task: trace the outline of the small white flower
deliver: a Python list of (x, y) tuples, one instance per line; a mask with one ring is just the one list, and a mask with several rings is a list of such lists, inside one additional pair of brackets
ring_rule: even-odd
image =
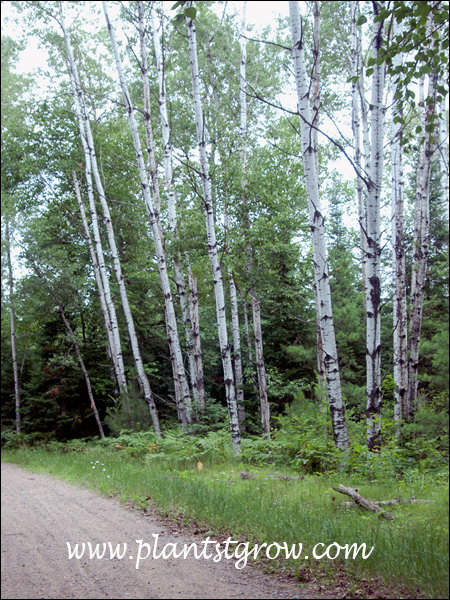
[(107, 471), (105, 470), (107, 469), (103, 468), (103, 472)]
[(91, 467), (93, 468), (91, 469), (95, 469), (95, 465)]
[(110, 478), (110, 475), (107, 475), (107, 478)]

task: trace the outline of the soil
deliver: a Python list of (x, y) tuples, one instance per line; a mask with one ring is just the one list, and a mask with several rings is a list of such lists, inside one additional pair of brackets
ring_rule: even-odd
[[(136, 570), (136, 558), (139, 540), (154, 546), (154, 534), (159, 534), (158, 551), (168, 543), (176, 543), (179, 550), (183, 544), (197, 543), (199, 549), (204, 537), (175, 532), (155, 516), (144, 514), (123, 506), (115, 499), (101, 497), (93, 491), (75, 486), (44, 474), (36, 474), (15, 465), (1, 463), (2, 515), (1, 536), (2, 542), (1, 581), (3, 599), (54, 598), (109, 598), (184, 599), (199, 598), (309, 598), (314, 597), (300, 584), (275, 576), (264, 575), (256, 568), (250, 565), (241, 570), (236, 569), (233, 560), (222, 560), (215, 562), (203, 558), (195, 559), (190, 553), (187, 558), (145, 559)], [(108, 542), (128, 545), (127, 555), (121, 560), (114, 558), (90, 559), (86, 557), (69, 560), (66, 542), (73, 544), (89, 541), (93, 544)]]

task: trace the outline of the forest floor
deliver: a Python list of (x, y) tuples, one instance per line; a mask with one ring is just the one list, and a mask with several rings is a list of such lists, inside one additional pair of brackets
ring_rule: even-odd
[[(195, 542), (200, 553), (207, 535), (200, 536), (196, 531), (162, 518), (152, 511), (134, 510), (132, 505), (122, 506), (117, 499), (101, 497), (93, 491), (64, 482), (49, 475), (33, 473), (21, 467), (8, 463), (1, 463), (2, 525), (1, 529), (2, 551), (1, 575), (2, 599), (23, 598), (225, 598), (412, 598), (404, 591), (395, 596), (378, 578), (359, 581), (357, 585), (349, 580), (344, 569), (336, 569), (318, 581), (310, 570), (301, 574), (302, 580), (279, 573), (264, 573), (261, 567), (269, 566), (248, 564), (242, 569), (235, 568), (235, 560), (195, 558), (191, 551), (187, 557), (152, 558), (152, 550), (146, 559), (146, 553), (154, 548), (157, 534), (157, 556), (165, 548), (176, 547), (177, 551)], [(88, 558), (87, 542), (108, 547), (104, 558)], [(86, 543), (85, 556), (69, 559), (67, 542), (74, 548), (75, 544)], [(109, 543), (128, 549), (123, 559), (109, 557)], [(223, 535), (216, 539), (211, 532), (210, 537), (224, 543)], [(139, 552), (142, 559), (136, 569)]]

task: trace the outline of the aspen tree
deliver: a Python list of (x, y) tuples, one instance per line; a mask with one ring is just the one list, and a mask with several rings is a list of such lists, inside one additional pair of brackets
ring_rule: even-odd
[[(363, 64), (361, 44), (358, 33), (357, 20), (360, 4), (356, 1), (351, 1), (351, 66), (352, 88), (352, 128), (354, 148), (354, 162), (360, 174), (356, 179), (358, 214), (360, 229), (361, 259), (362, 267), (362, 289), (365, 290), (365, 284), (367, 277), (367, 253), (366, 222), (366, 189), (364, 181), (368, 160), (368, 125), (365, 105), (366, 103), (363, 92)], [(361, 126), (364, 143), (365, 152), (361, 150)], [(365, 162), (363, 168), (363, 157), (365, 157)]]
[[(402, 153), (403, 112), (400, 101), (394, 99), (397, 89), (397, 79), (393, 84), (392, 92), (394, 97), (391, 154), (392, 188), (392, 236), (393, 258), (393, 287), (394, 291), (393, 306), (393, 360), (395, 389), (394, 390), (394, 420), (398, 423), (408, 418), (407, 394), (408, 386), (408, 372), (407, 349), (408, 345), (406, 287), (406, 276), (404, 230), (403, 174)], [(393, 59), (393, 67), (401, 69), (403, 59), (402, 54), (398, 53)], [(402, 26), (394, 18), (394, 25), (393, 36), (402, 35)]]
[(298, 100), (298, 109), (300, 116), (302, 150), (311, 228), (313, 239), (314, 269), (314, 277), (318, 295), (319, 318), (322, 338), (328, 395), (335, 443), (338, 448), (343, 449), (347, 448), (349, 444), (341, 387), (333, 319), (327, 260), (327, 254), (323, 218), (321, 211), (317, 165), (312, 138), (312, 120), (309, 99), (309, 83), (307, 79), (304, 51), (304, 45), (302, 23), (298, 2), (290, 1), (290, 20), (292, 40), (292, 53)]
[[(101, 308), (108, 337), (109, 351), (113, 364), (116, 380), (120, 390), (127, 392), (126, 382), (123, 361), (119, 363), (119, 356), (116, 350), (111, 321), (110, 314), (107, 307), (106, 299), (98, 262), (91, 235), (78, 182), (75, 171), (72, 171), (72, 175), (75, 192), (80, 211), (86, 241), (88, 246), (97, 286)], [(129, 404), (126, 397), (126, 407), (129, 411)]]
[(69, 33), (65, 25), (61, 2), (60, 4), (60, 23), (65, 40), (69, 63), (69, 72), (71, 81), (75, 111), (78, 123), (84, 158), (84, 165), (89, 205), (89, 210), (93, 231), (96, 260), (101, 281), (101, 289), (99, 286), (99, 295), (103, 297), (107, 313), (105, 322), (111, 325), (111, 334), (107, 329), (111, 354), (120, 392), (126, 398), (128, 397), (127, 384), (123, 359), (118, 321), (116, 312), (110, 289), (109, 278), (106, 267), (93, 188), (92, 174), (91, 153), (85, 129), (83, 114), (84, 100), (81, 89), (77, 84), (78, 76), (76, 64), (74, 59), (70, 41)]
[[(64, 24), (62, 8), (62, 4), (60, 3), (61, 26), (63, 29), (69, 61), (75, 108), (80, 126), (80, 131), (85, 157), (85, 166), (88, 171), (92, 168), (98, 194), (103, 211), (109, 244), (112, 256), (113, 266), (119, 288), (122, 305), (128, 329), (135, 364), (140, 385), (150, 413), (154, 430), (157, 435), (161, 435), (161, 431), (156, 407), (148, 378), (145, 371), (140, 351), (127, 293), (121, 267), (109, 209), (98, 168), (96, 159), (94, 142), (77, 69), (72, 50), (69, 36)], [(92, 192), (90, 201), (92, 206), (91, 215), (95, 212), (95, 205)], [(102, 255), (98, 255), (99, 261)]]
[[(213, 276), (219, 343), (221, 353), (223, 368), (232, 444), (234, 453), (238, 455), (241, 451), (241, 444), (235, 385), (231, 357), (231, 351), (228, 339), (222, 271), (218, 254), (211, 188), (211, 180), (209, 174), (209, 168), (206, 151), (205, 131), (200, 93), (200, 84), (197, 53), (196, 34), (194, 22), (191, 18), (186, 17), (188, 33), (189, 54), (191, 70), (196, 129), (202, 183), (204, 211), (206, 224), (209, 257)], [(192, 6), (192, 2), (188, 2), (188, 8)]]
[[(261, 321), (261, 307), (255, 285), (251, 285), (249, 292), (252, 307), (253, 329), (258, 387), (262, 431), (265, 438), (270, 438), (270, 408), (268, 398), (268, 389), (264, 355)], [(246, 41), (245, 37), (246, 19), (246, 2), (244, 2), (241, 21), (240, 48), (241, 52), (240, 67), (240, 127), (241, 149), (241, 173), (242, 203), (245, 208), (244, 217), (244, 227), (249, 231), (250, 225), (248, 214), (248, 203), (247, 180), (248, 167), (247, 160), (247, 139), (248, 135), (247, 114), (247, 100), (246, 89), (247, 85), (246, 72)], [(246, 265), (250, 275), (252, 270), (252, 261), (251, 250), (247, 243), (246, 248)], [(250, 360), (250, 368), (252, 368), (252, 361)]]
[[(186, 259), (188, 274), (188, 280), (189, 298), (187, 298), (185, 278), (182, 268), (182, 260), (181, 253), (177, 252), (174, 262), (175, 277), (185, 333), (191, 382), (193, 393), (193, 399), (201, 413), (205, 408), (204, 381), (199, 319), (197, 283), (189, 263), (189, 258), (186, 254)], [(167, 194), (167, 204), (169, 219), (169, 231), (171, 236), (178, 236), (177, 198), (174, 184), (172, 146), (170, 139), (170, 128), (167, 107), (167, 98), (164, 73), (164, 60), (158, 27), (156, 22), (155, 9), (156, 2), (151, 2), (152, 33), (158, 82), (160, 118), (163, 143), (163, 154), (165, 174), (165, 186)]]
[[(150, 187), (145, 166), (137, 125), (131, 100), (125, 80), (114, 31), (108, 15), (108, 4), (103, 1), (103, 7), (123, 96), (126, 103), (128, 120), (133, 140), (133, 144), (138, 164), (139, 174), (147, 212), (152, 229), (154, 243), (158, 261), (158, 266), (164, 301), (166, 320), (166, 328), (171, 354), (173, 371), (176, 385), (179, 385), (179, 395), (177, 402), (178, 420), (183, 425), (192, 424), (192, 412), (190, 392), (185, 372), (179, 339), (176, 318), (168, 273), (159, 215), (150, 192)], [(154, 158), (154, 147), (147, 148), (151, 156), (153, 177), (152, 176), (153, 193), (159, 197), (159, 189), (156, 174), (156, 162)], [(147, 112), (146, 119), (149, 128), (150, 116)]]
[[(420, 141), (419, 161), (417, 175), (414, 214), (414, 230), (410, 303), (408, 350), (408, 382), (407, 405), (411, 416), (415, 412), (416, 406), (418, 386), (419, 346), (421, 334), (424, 294), (425, 289), (430, 237), (430, 215), (429, 196), (432, 158), (437, 146), (435, 91), (436, 77), (434, 72), (430, 77), (427, 97), (422, 97), (421, 101), (422, 107), (421, 113), (422, 133)], [(424, 87), (424, 77), (422, 77), (421, 87), (422, 91)]]
[[(369, 177), (367, 181), (367, 216), (366, 231), (367, 245), (365, 249), (367, 256), (366, 275), (366, 383), (367, 405), (366, 409), (367, 427), (367, 444), (370, 449), (377, 447), (381, 441), (381, 407), (382, 403), (381, 374), (381, 291), (380, 271), (381, 249), (380, 214), (382, 179), (384, 152), (384, 107), (383, 96), (385, 84), (385, 64), (376, 62), (373, 67), (371, 95), (371, 124)], [(372, 57), (377, 61), (380, 57), (384, 35), (384, 19), (374, 23), (372, 46)], [(379, 13), (383, 2), (373, 2), (375, 19)]]

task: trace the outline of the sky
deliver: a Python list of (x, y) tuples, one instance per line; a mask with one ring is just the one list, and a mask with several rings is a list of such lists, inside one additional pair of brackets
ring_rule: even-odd
[[(249, 25), (254, 25), (257, 31), (276, 22), (278, 16), (286, 17), (289, 13), (289, 1), (266, 2), (254, 1), (251, 0), (247, 2), (247, 21)], [(35, 68), (45, 66), (46, 58), (46, 53), (38, 47), (37, 39), (29, 38), (27, 50), (23, 54), (17, 66), (17, 71), (24, 73), (29, 72)], [(11, 1), (6, 0), (2, 0), (1, 5), (1, 25), (2, 35), (7, 35), (13, 38), (18, 37), (22, 32), (20, 25), (15, 24), (12, 20), (17, 13), (13, 6)], [(230, 1), (228, 4), (229, 8), (241, 13), (244, 1)], [(171, 7), (174, 3), (174, 0), (164, 1), (167, 12), (170, 12)], [(100, 5), (101, 2), (94, 0), (95, 3)]]

